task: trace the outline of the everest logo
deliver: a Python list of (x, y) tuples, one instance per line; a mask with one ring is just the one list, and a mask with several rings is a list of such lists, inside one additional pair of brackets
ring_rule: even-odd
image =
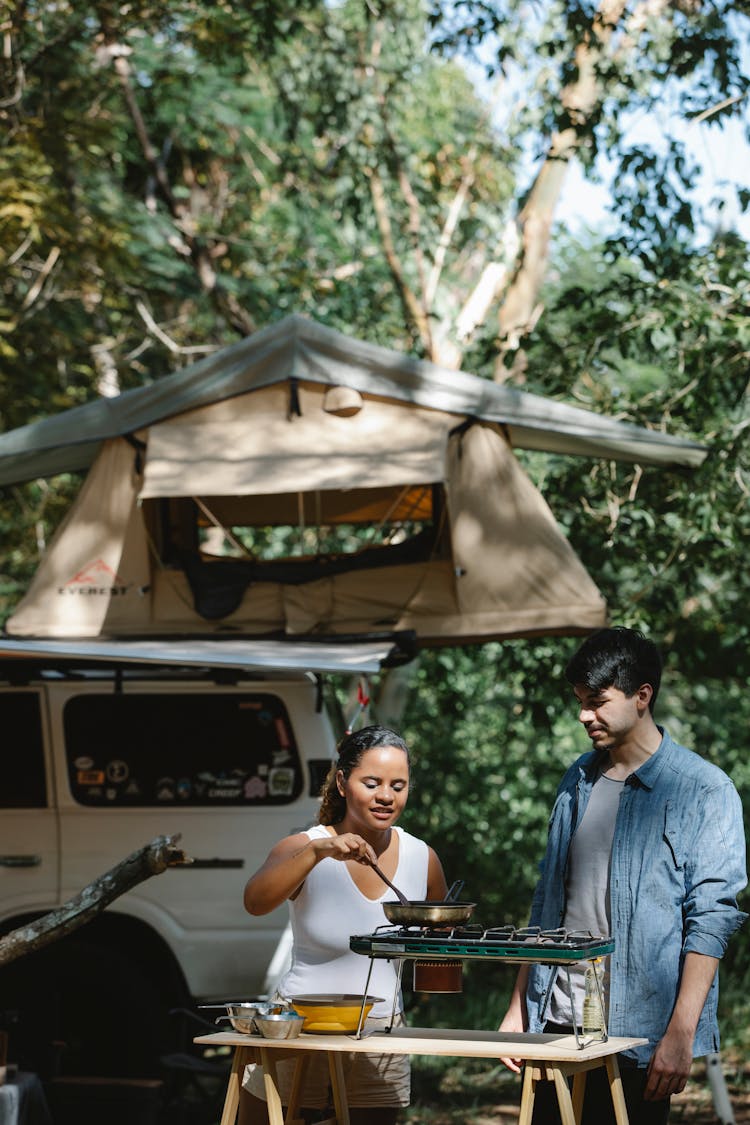
[(73, 576), (62, 586), (58, 587), (58, 594), (65, 595), (81, 595), (120, 596), (126, 594), (129, 586), (105, 561), (100, 558), (88, 564)]
[(123, 581), (113, 569), (100, 558), (89, 564), (67, 581), (66, 586), (77, 585), (101, 585), (108, 582), (111, 584), (124, 585)]

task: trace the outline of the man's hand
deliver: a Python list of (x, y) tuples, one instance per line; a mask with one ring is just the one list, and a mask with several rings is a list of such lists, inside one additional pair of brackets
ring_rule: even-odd
[(689, 1033), (668, 1030), (658, 1044), (647, 1068), (648, 1080), (644, 1092), (644, 1100), (649, 1101), (662, 1100), (680, 1092), (685, 1088), (691, 1068), (693, 1036)]
[(689, 951), (685, 958), (678, 996), (673, 1013), (664, 1035), (658, 1044), (648, 1066), (648, 1079), (644, 1094), (644, 1100), (661, 1100), (684, 1090), (690, 1072), (694, 1039), (698, 1022), (718, 966), (718, 959)]
[[(524, 964), (519, 969), (508, 1009), (498, 1029), (501, 1032), (516, 1034), (526, 1032), (528, 1025), (528, 1021), (525, 997), (530, 965)], [(521, 1072), (522, 1059), (511, 1057), (503, 1057), (499, 1060), (511, 1071), (517, 1074)]]
[[(518, 1033), (522, 1033), (526, 1030), (524, 1026), (524, 1021), (518, 1008), (511, 1007), (504, 1017), (498, 1028), (498, 1032)], [(520, 1075), (522, 1062), (521, 1058), (501, 1057), (499, 1061), (511, 1071)]]

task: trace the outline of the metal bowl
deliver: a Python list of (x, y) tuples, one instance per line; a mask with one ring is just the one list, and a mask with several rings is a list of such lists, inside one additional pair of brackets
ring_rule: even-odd
[(261, 1014), (255, 1017), (254, 1022), (258, 1031), (263, 1037), (271, 1039), (289, 1039), (296, 1038), (302, 1032), (305, 1018), (294, 1011), (288, 1010), (275, 1013)]
[[(357, 1030), (362, 1009), (363, 996), (354, 994), (313, 994), (302, 996), (293, 996), (291, 1002), (296, 1011), (305, 1017), (304, 1031), (314, 1033), (349, 1033)], [(369, 995), (364, 999), (365, 1019), (376, 1002), (382, 1002), (381, 998)]]
[(288, 1005), (282, 1003), (272, 1002), (265, 999), (260, 1000), (228, 1002), (221, 1004), (200, 1005), (201, 1009), (212, 1009), (223, 1008), (226, 1013), (215, 1018), (216, 1025), (228, 1020), (235, 1031), (245, 1034), (258, 1034), (254, 1021), (256, 1016), (260, 1014), (274, 1013), (288, 1009)]
[(260, 1003), (244, 1003), (226, 1004), (227, 1015), (219, 1018), (219, 1020), (228, 1019), (235, 1031), (247, 1034), (256, 1034), (255, 1018), (260, 1012), (265, 1010), (265, 1006)]

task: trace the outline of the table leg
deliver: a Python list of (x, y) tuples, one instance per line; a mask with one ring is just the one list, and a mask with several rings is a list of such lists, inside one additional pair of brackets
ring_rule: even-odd
[(537, 1081), (541, 1079), (542, 1075), (541, 1069), (530, 1064), (526, 1064), (524, 1071), (522, 1091), (519, 1116), (519, 1125), (531, 1125), (535, 1096), (535, 1086)]
[(248, 1060), (248, 1050), (238, 1046), (235, 1050), (222, 1113), (220, 1125), (235, 1125), (239, 1103), (241, 1081), (245, 1066)]
[(574, 1075), (573, 1081), (572, 1098), (573, 1109), (577, 1125), (580, 1125), (582, 1118), (583, 1104), (585, 1095), (587, 1071), (580, 1071)]
[(309, 1052), (298, 1052), (295, 1062), (295, 1069), (286, 1114), (285, 1125), (304, 1125), (303, 1121), (297, 1117), (299, 1106), (300, 1094), (308, 1068), (311, 1056)]
[(340, 1054), (335, 1052), (327, 1052), (328, 1056), (334, 1107), (337, 1125), (350, 1125), (350, 1121), (346, 1091), (344, 1079), (342, 1058)]
[(617, 1125), (629, 1125), (628, 1115), (617, 1058), (614, 1054), (606, 1057), (606, 1066)]
[(274, 1051), (260, 1047), (260, 1053), (264, 1079), (269, 1125), (284, 1125), (284, 1118), (281, 1099), (279, 1092)]
[(558, 1067), (549, 1065), (548, 1069), (551, 1073), (555, 1086), (562, 1125), (577, 1125), (576, 1118), (573, 1107), (570, 1089), (566, 1077)]

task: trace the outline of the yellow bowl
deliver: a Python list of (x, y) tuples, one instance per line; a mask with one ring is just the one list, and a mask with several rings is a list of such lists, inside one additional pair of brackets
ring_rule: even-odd
[[(363, 1000), (362, 995), (346, 994), (316, 994), (291, 997), (291, 1004), (298, 1013), (304, 1017), (303, 1032), (340, 1034), (356, 1031), (359, 1023)], [(381, 998), (369, 995), (365, 998), (364, 1013), (365, 1019), (376, 1002), (382, 1002)]]

